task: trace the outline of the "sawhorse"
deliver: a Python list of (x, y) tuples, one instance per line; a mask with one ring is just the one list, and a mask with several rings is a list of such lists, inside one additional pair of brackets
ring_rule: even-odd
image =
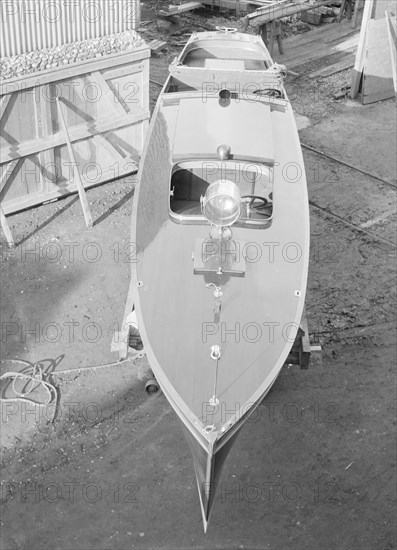
[[(348, 20), (352, 20), (352, 0), (342, 0), (342, 2), (338, 16), (337, 21), (339, 22), (341, 21), (345, 11), (346, 11), (347, 16)], [(356, 4), (358, 5), (359, 0), (356, 0)]]
[(282, 39), (282, 35), (281, 24), (279, 20), (264, 24), (259, 27), (259, 33), (262, 39), (269, 50), (270, 55), (273, 56), (274, 48), (274, 42), (277, 41), (279, 52), (280, 54), (284, 54), (284, 49)]

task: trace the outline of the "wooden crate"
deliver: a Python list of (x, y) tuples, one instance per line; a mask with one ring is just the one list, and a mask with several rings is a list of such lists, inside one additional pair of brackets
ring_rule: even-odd
[(0, 152), (1, 207), (6, 215), (76, 191), (75, 173), (72, 168), (65, 133), (62, 129), (56, 98), (60, 100), (73, 149), (75, 159), (84, 187), (89, 187), (136, 171), (149, 119), (149, 64), (150, 50), (146, 45), (129, 52), (118, 53), (60, 68), (53, 69), (2, 82), (0, 86)]

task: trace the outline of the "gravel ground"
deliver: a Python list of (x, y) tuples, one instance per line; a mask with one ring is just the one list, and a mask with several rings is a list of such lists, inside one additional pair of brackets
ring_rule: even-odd
[(4, 80), (59, 67), (124, 51), (130, 51), (144, 44), (144, 41), (136, 31), (126, 31), (126, 32), (110, 35), (96, 39), (92, 39), (40, 50), (36, 50), (32, 52), (10, 57), (4, 57), (0, 59), (0, 78)]

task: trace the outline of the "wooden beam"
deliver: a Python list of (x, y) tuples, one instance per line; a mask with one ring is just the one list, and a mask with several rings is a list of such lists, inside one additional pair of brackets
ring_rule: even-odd
[[(45, 195), (35, 194), (23, 196), (3, 201), (3, 210), (6, 215), (12, 214), (16, 212), (25, 210), (33, 206), (37, 206), (50, 201), (58, 199), (62, 199), (78, 191), (76, 184), (68, 184), (67, 188), (63, 187), (62, 189), (56, 188), (52, 191), (46, 191)], [(112, 181), (116, 178), (132, 175), (138, 171), (138, 166), (132, 158), (126, 158), (119, 166), (117, 170), (108, 168), (102, 170), (102, 174), (101, 183)], [(85, 190), (98, 185), (98, 181), (93, 181), (86, 178), (84, 185)], [(135, 184), (135, 180), (129, 180)]]
[(11, 95), (3, 96), (1, 97), (0, 102), (0, 121), (3, 116), (5, 112), (12, 95), (10, 94)]
[(168, 11), (164, 10), (160, 10), (158, 13), (160, 16), (167, 17), (180, 14), (181, 13), (190, 11), (202, 8), (202, 2), (194, 1), (178, 5), (169, 5)]
[(129, 76), (137, 73), (141, 73), (144, 68), (144, 63), (133, 66), (130, 64), (126, 65), (122, 65), (113, 69), (107, 69), (102, 71), (101, 73), (103, 77), (106, 81), (116, 78), (124, 76)]
[[(45, 92), (45, 96), (40, 98), (39, 107), (40, 105), (40, 126), (41, 130), (38, 134), (39, 139), (46, 141), (50, 140), (53, 133), (52, 124), (53, 118), (53, 113), (55, 105), (50, 101), (47, 100), (54, 97), (53, 91), (51, 84), (47, 84), (43, 90)], [(55, 155), (54, 150), (50, 148), (40, 151), (40, 162), (44, 169), (42, 171), (42, 177), (48, 182), (55, 183), (56, 177), (54, 173), (49, 170), (55, 171)]]
[(0, 205), (0, 214), (1, 226), (3, 231), (6, 238), (7, 243), (10, 248), (14, 248), (15, 244), (12, 233), (5, 215), (1, 203)]
[(156, 52), (160, 51), (165, 47), (167, 46), (167, 42), (156, 39), (153, 40), (148, 43), (148, 45), (149, 47), (152, 52)]
[[(1, 202), (0, 204), (0, 216), (1, 226), (3, 231), (6, 238), (7, 243), (10, 248), (14, 248), (15, 244), (12, 233), (7, 220)], [(1, 176), (0, 181), (0, 188), (2, 189), (11, 175), (17, 165), (19, 161), (18, 160), (14, 160), (6, 166)]]
[(359, 8), (361, 3), (361, 0), (355, 0), (354, 10), (352, 23), (352, 27), (355, 28), (356, 28), (357, 24)]
[(309, 10), (313, 10), (319, 7), (334, 3), (332, 0), (321, 0), (313, 4), (306, 4), (282, 6), (281, 7), (267, 6), (259, 9), (248, 15), (244, 18), (256, 26), (289, 16)]
[(397, 45), (396, 32), (391, 20), (389, 16), (387, 11), (385, 11), (385, 15), (387, 24), (387, 28), (389, 41), (390, 53), (392, 67), (393, 83), (395, 92), (397, 95), (397, 58), (396, 51)]
[(14, 159), (5, 166), (0, 178), (0, 191), (2, 191), (13, 172), (19, 161), (19, 159)]
[(322, 68), (311, 73), (306, 75), (310, 78), (326, 77), (337, 73), (350, 68), (354, 66), (354, 59), (355, 59), (353, 54), (349, 54), (343, 59), (337, 62)]
[[(141, 122), (143, 120), (148, 120), (150, 116), (150, 112), (127, 113), (123, 116), (108, 116), (93, 123), (87, 123), (76, 126), (69, 129), (69, 135), (72, 143), (86, 138), (93, 137), (102, 133), (118, 129)], [(50, 137), (32, 140), (23, 143), (17, 147), (14, 145), (7, 147), (3, 147), (0, 156), (0, 163), (8, 162), (17, 158), (22, 158), (55, 147), (61, 146), (67, 144), (64, 133), (57, 133)]]
[[(120, 68), (133, 62), (149, 58), (151, 53), (149, 49), (146, 45), (136, 49), (132, 52), (124, 52), (107, 55), (96, 60), (90, 59), (71, 65), (66, 68), (58, 67), (54, 69), (50, 69), (16, 78), (4, 80), (0, 83), (0, 95), (9, 94), (18, 91), (24, 91), (37, 86), (57, 82), (63, 80), (74, 78), (77, 76), (109, 68), (112, 62), (114, 66), (120, 65)], [(105, 72), (105, 79), (107, 78)]]
[(128, 315), (133, 311), (134, 307), (134, 303), (133, 299), (134, 295), (134, 288), (136, 285), (136, 281), (131, 280), (127, 296), (124, 313), (121, 329), (118, 334), (114, 333), (114, 337), (118, 339), (119, 354), (118, 356), (120, 361), (124, 359), (128, 356), (129, 343), (129, 339), (130, 333), (131, 328), (127, 321)]
[(350, 96), (353, 100), (357, 96), (359, 89), (364, 65), (365, 55), (365, 50), (368, 24), (371, 18), (374, 5), (374, 0), (366, 0), (364, 7), (363, 19), (362, 20), (359, 40), (356, 57), (353, 73), (351, 87), (350, 92)]
[(60, 100), (56, 97), (57, 106), (62, 129), (66, 140), (71, 164), (72, 162), (72, 167), (74, 178), (76, 182), (86, 224), (87, 227), (93, 227), (93, 222), (86, 195), (85, 191), (80, 175), (74, 153), (68, 130), (66, 122), (63, 114)]
[(345, 10), (347, 13), (347, 17), (349, 21), (352, 17), (352, 0), (342, 0), (342, 2), (339, 13), (337, 19), (338, 23), (342, 20)]
[(101, 91), (106, 102), (111, 110), (113, 110), (117, 114), (122, 116), (126, 114), (127, 112), (109, 86), (102, 74), (98, 71), (95, 71), (88, 75), (89, 82), (96, 84)]

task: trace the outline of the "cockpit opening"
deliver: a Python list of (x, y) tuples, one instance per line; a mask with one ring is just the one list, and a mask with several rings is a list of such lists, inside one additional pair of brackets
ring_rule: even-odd
[(232, 160), (223, 161), (217, 160), (188, 161), (177, 163), (172, 172), (170, 190), (170, 212), (173, 219), (181, 223), (195, 223), (206, 222), (202, 212), (202, 206), (201, 197), (205, 196), (208, 186), (218, 181), (231, 182), (237, 185), (241, 198), (240, 215), (235, 225), (254, 225), (264, 227), (269, 225), (273, 214), (273, 170), (271, 166), (264, 164)]

